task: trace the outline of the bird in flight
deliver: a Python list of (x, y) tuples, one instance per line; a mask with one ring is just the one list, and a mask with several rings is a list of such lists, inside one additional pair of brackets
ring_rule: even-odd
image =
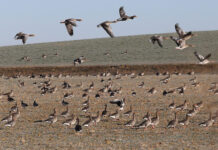
[(186, 40), (178, 38), (172, 37), (173, 36), (170, 37), (172, 41), (173, 40), (176, 44), (177, 45), (176, 49), (181, 50), (182, 50), (189, 47), (195, 47), (195, 45), (189, 44), (186, 43)]
[(184, 30), (183, 31), (177, 22), (175, 25), (175, 29), (180, 39), (187, 40), (194, 36), (196, 36), (196, 34), (194, 34), (190, 31), (186, 33)]
[(206, 64), (210, 62), (208, 59), (211, 57), (211, 53), (210, 53), (205, 56), (203, 56), (199, 54), (195, 51), (194, 54), (200, 62), (198, 63), (201, 64)]
[(72, 19), (66, 19), (65, 21), (61, 21), (60, 23), (64, 23), (68, 32), (70, 36), (73, 36), (74, 32), (73, 31), (73, 26), (76, 27), (77, 26), (76, 21), (82, 21), (82, 19), (76, 19), (70, 18)]
[(126, 15), (126, 13), (124, 9), (124, 7), (120, 7), (119, 11), (120, 17), (120, 18), (116, 20), (118, 21), (125, 21), (129, 19), (133, 19), (132, 20), (137, 17), (136, 15), (130, 16)]
[(194, 36), (198, 35), (196, 34), (194, 34), (190, 31), (186, 33), (179, 25), (177, 22), (175, 25), (175, 29), (178, 35), (178, 38), (176, 37), (171, 36), (170, 38), (175, 42), (177, 46), (176, 49), (182, 50), (189, 47), (195, 47), (195, 46), (190, 44), (186, 44), (186, 41), (193, 37)]
[(104, 22), (100, 23), (102, 24), (97, 25), (97, 27), (101, 27), (108, 33), (111, 38), (115, 37), (114, 36), (113, 31), (112, 33), (112, 29), (110, 25), (110, 24), (118, 22), (119, 21), (106, 21)]
[(14, 38), (16, 39), (14, 40), (18, 40), (21, 39), (23, 44), (25, 44), (28, 38), (28, 37), (32, 37), (36, 35), (32, 34), (28, 34), (21, 32), (20, 32), (16, 34)]
[(164, 46), (162, 44), (163, 40), (170, 39), (168, 37), (164, 37), (159, 35), (155, 35), (151, 37), (150, 38), (150, 43), (151, 41), (154, 45), (156, 41), (161, 48)]

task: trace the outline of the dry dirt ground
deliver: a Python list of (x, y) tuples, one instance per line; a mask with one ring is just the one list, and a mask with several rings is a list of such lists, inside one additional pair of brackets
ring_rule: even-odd
[[(104, 77), (88, 76), (71, 76), (58, 78), (54, 77), (44, 79), (38, 77), (31, 79), (27, 77), (21, 77), (16, 79), (3, 77), (0, 78), (0, 92), (3, 93), (13, 90), (15, 99), (21, 111), (21, 115), (14, 127), (5, 127), (3, 122), (0, 125), (0, 149), (34, 149), (38, 150), (45, 149), (168, 149), (196, 149), (209, 150), (218, 148), (218, 127), (217, 123), (207, 129), (198, 125), (200, 123), (208, 119), (209, 111), (206, 105), (212, 103), (218, 102), (218, 95), (208, 91), (212, 82), (218, 82), (218, 75), (205, 74), (203, 75), (173, 75), (167, 84), (160, 83), (160, 79), (167, 77), (162, 75), (158, 76), (154, 75), (140, 76), (133, 78), (123, 75), (121, 79), (117, 79), (113, 76)], [(74, 92), (74, 97), (65, 100), (69, 103), (69, 111), (80, 118), (81, 123), (88, 119), (83, 116), (91, 114), (96, 116), (96, 112), (104, 110), (104, 104), (108, 104), (108, 113), (116, 112), (117, 107), (109, 103), (109, 101), (118, 98), (126, 97), (126, 105), (123, 111), (121, 111), (121, 117), (117, 120), (106, 117), (101, 120), (98, 124), (88, 127), (83, 127), (82, 132), (76, 133), (73, 126), (69, 127), (63, 126), (62, 122), (65, 118), (58, 116), (58, 121), (51, 125), (44, 122), (34, 123), (34, 121), (46, 119), (55, 107), (58, 115), (66, 109), (61, 102), (65, 92)], [(182, 104), (185, 99), (189, 102), (188, 109), (192, 109), (192, 104), (203, 101), (205, 105), (198, 114), (190, 120), (190, 125), (185, 128), (178, 126), (174, 129), (166, 129), (167, 123), (174, 118), (173, 112), (167, 108), (172, 101), (174, 99), (177, 105)], [(127, 121), (132, 117), (124, 117), (122, 113), (128, 110), (131, 104), (136, 115), (137, 122), (140, 122), (149, 109), (154, 117), (156, 109), (163, 109), (160, 113), (160, 123), (155, 129), (149, 128), (146, 130), (129, 128), (123, 125)], [(122, 87), (122, 93), (111, 97), (107, 93), (101, 94), (100, 98), (95, 98), (96, 92), (109, 82), (110, 77), (113, 85), (112, 89), (117, 89)], [(38, 86), (40, 81), (51, 80), (51, 87), (57, 86), (58, 90), (53, 94), (41, 95)], [(92, 81), (94, 82), (94, 89), (87, 94), (90, 96), (90, 107), (89, 111), (85, 113), (81, 111), (82, 103), (87, 98), (82, 98), (83, 90), (89, 87)], [(10, 108), (16, 102), (10, 102), (3, 96), (0, 101), (0, 117), (2, 118), (8, 115)], [(173, 89), (183, 85), (186, 84), (187, 88), (184, 95), (176, 94), (164, 96), (162, 94), (163, 90)], [(200, 85), (194, 88), (189, 80), (195, 76)], [(62, 89), (62, 83), (66, 81), (71, 84), (72, 88), (68, 89)], [(153, 95), (149, 95), (147, 91), (153, 87), (157, 88), (157, 93)], [(179, 120), (184, 119), (186, 111), (182, 111), (178, 113)], [(27, 108), (22, 108), (20, 104), (21, 99), (29, 105)], [(39, 103), (39, 107), (33, 107), (32, 105), (34, 98)], [(24, 87), (18, 87), (18, 80), (24, 81)], [(145, 84), (144, 88), (137, 87), (143, 80)], [(83, 87), (77, 87), (75, 86), (83, 82)], [(136, 95), (132, 96), (132, 91), (136, 91)], [(99, 82), (103, 78), (105, 82)]]

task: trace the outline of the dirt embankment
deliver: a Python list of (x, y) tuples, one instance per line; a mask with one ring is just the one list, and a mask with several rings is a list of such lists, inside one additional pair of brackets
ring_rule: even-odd
[(149, 75), (154, 74), (158, 72), (162, 73), (167, 71), (170, 73), (177, 72), (184, 73), (188, 73), (192, 71), (196, 72), (194, 73), (204, 74), (208, 73), (209, 74), (217, 74), (218, 72), (218, 64), (209, 64), (205, 65), (191, 64), (162, 64), (156, 65), (125, 65), (103, 66), (35, 66), (13, 67), (0, 67), (0, 75), (10, 76), (19, 75), (25, 75), (23, 76), (29, 75), (36, 74), (34, 75), (45, 74), (51, 74), (56, 75), (62, 73), (60, 74), (67, 75), (94, 75), (105, 72), (110, 72), (111, 74), (115, 74), (118, 72), (122, 74), (128, 74), (133, 72), (135, 73), (139, 73), (144, 72), (144, 73)]

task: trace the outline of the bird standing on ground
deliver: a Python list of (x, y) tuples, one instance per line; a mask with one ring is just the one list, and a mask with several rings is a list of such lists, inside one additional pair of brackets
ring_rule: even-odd
[(178, 123), (177, 114), (178, 113), (175, 113), (175, 117), (174, 120), (172, 120), (168, 123), (167, 128), (175, 128)]
[(77, 26), (76, 21), (82, 21), (82, 19), (74, 19), (70, 18), (72, 19), (66, 19), (65, 21), (61, 21), (60, 23), (64, 23), (68, 32), (70, 36), (73, 36), (74, 32), (73, 31), (73, 26), (76, 27)]
[(20, 116), (20, 112), (18, 108), (17, 107), (17, 111), (11, 114), (12, 117), (10, 119), (12, 120), (8, 120), (8, 122), (4, 125), (10, 127), (16, 126), (15, 125), (17, 120)]
[(76, 122), (76, 118), (73, 113), (70, 118), (71, 119), (67, 119), (67, 120), (63, 122), (63, 125), (70, 126), (75, 124)]
[(170, 103), (168, 107), (171, 109), (175, 109), (176, 106), (174, 100), (173, 100), (171, 104)]
[(105, 107), (103, 111), (102, 112), (102, 117), (106, 116), (107, 114), (107, 104), (105, 104)]
[(152, 128), (153, 128), (158, 125), (160, 121), (159, 120), (159, 113), (158, 115), (159, 111), (158, 109), (156, 112), (156, 116), (152, 118), (151, 117), (151, 122)]
[(196, 115), (199, 111), (200, 110), (197, 106), (197, 104), (193, 104), (193, 109), (189, 110), (187, 114), (185, 115), (192, 117)]
[(143, 128), (147, 129), (151, 124), (151, 116), (150, 113), (146, 121), (144, 118), (143, 121), (138, 125), (134, 127), (138, 128)]
[(112, 104), (116, 104), (120, 109), (120, 110), (124, 110), (123, 109), (125, 105), (125, 98), (121, 99), (120, 101), (120, 99), (116, 99), (109, 102)]
[(130, 116), (132, 112), (132, 105), (130, 105), (130, 109), (122, 114), (125, 114), (123, 115)]
[(39, 104), (35, 101), (37, 100), (34, 100), (33, 105), (35, 107), (39, 106), (37, 105)]
[(62, 116), (66, 118), (67, 117), (70, 115), (69, 112), (68, 106), (67, 106), (65, 111), (62, 112), (61, 115)]
[(57, 122), (57, 116), (55, 114), (53, 118), (50, 118), (49, 116), (49, 118), (44, 121), (46, 122), (52, 124), (56, 122)]
[(82, 131), (82, 127), (79, 122), (79, 118), (77, 116), (76, 122), (75, 131), (78, 132)]
[(24, 108), (25, 108), (29, 105), (27, 104), (22, 101), (21, 102), (21, 106)]
[(189, 123), (190, 118), (187, 114), (185, 119), (178, 122), (179, 124), (183, 126), (187, 126)]
[[(209, 114), (209, 119), (208, 120), (204, 122), (199, 124), (199, 125), (204, 127), (208, 127), (212, 126), (215, 121), (215, 117), (212, 117), (212, 113)], [(216, 117), (217, 117), (217, 116), (216, 115)]]
[(151, 116), (150, 112), (148, 111), (144, 117), (143, 116), (143, 120), (148, 120)]
[(87, 127), (93, 124), (92, 120), (92, 116), (90, 114), (88, 117), (88, 120), (87, 120), (81, 125)]
[(68, 102), (63, 99), (62, 101), (62, 105), (65, 106), (69, 104)]
[(189, 103), (189, 101), (188, 103), (186, 99), (183, 104), (176, 106), (176, 110), (178, 110), (178, 111), (187, 109), (187, 107)]
[(110, 117), (114, 119), (119, 119), (120, 115), (119, 110), (115, 110), (117, 111), (109, 115), (109, 117)]
[(125, 126), (133, 127), (136, 123), (135, 114), (136, 113), (133, 113), (132, 118), (133, 119), (129, 120), (126, 124), (125, 122)]

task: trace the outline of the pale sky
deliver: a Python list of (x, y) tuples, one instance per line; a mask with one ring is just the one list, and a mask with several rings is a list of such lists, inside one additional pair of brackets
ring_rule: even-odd
[[(174, 25), (175, 23), (179, 23), (184, 30), (200, 31), (213, 30), (218, 30), (218, 0), (157, 0), (153, 1), (149, 0), (74, 0), (7, 0), (0, 2), (0, 16), (1, 20), (0, 31), (0, 46), (11, 45), (20, 45), (21, 41), (14, 40), (14, 35), (19, 32), (32, 33), (36, 35), (36, 37), (28, 39), (27, 44), (33, 43), (37, 43), (74, 40), (83, 39), (90, 39), (95, 38), (108, 37), (104, 30), (95, 26), (100, 23), (107, 20), (114, 20), (119, 18), (119, 7), (123, 5), (127, 15), (137, 15), (138, 18), (126, 22), (122, 22), (111, 25), (115, 36), (122, 36), (143, 34), (162, 33), (175, 32)], [(78, 27), (74, 28), (74, 37), (69, 36), (64, 25), (59, 23), (59, 22), (68, 18), (82, 18), (84, 22), (78, 22)]]

